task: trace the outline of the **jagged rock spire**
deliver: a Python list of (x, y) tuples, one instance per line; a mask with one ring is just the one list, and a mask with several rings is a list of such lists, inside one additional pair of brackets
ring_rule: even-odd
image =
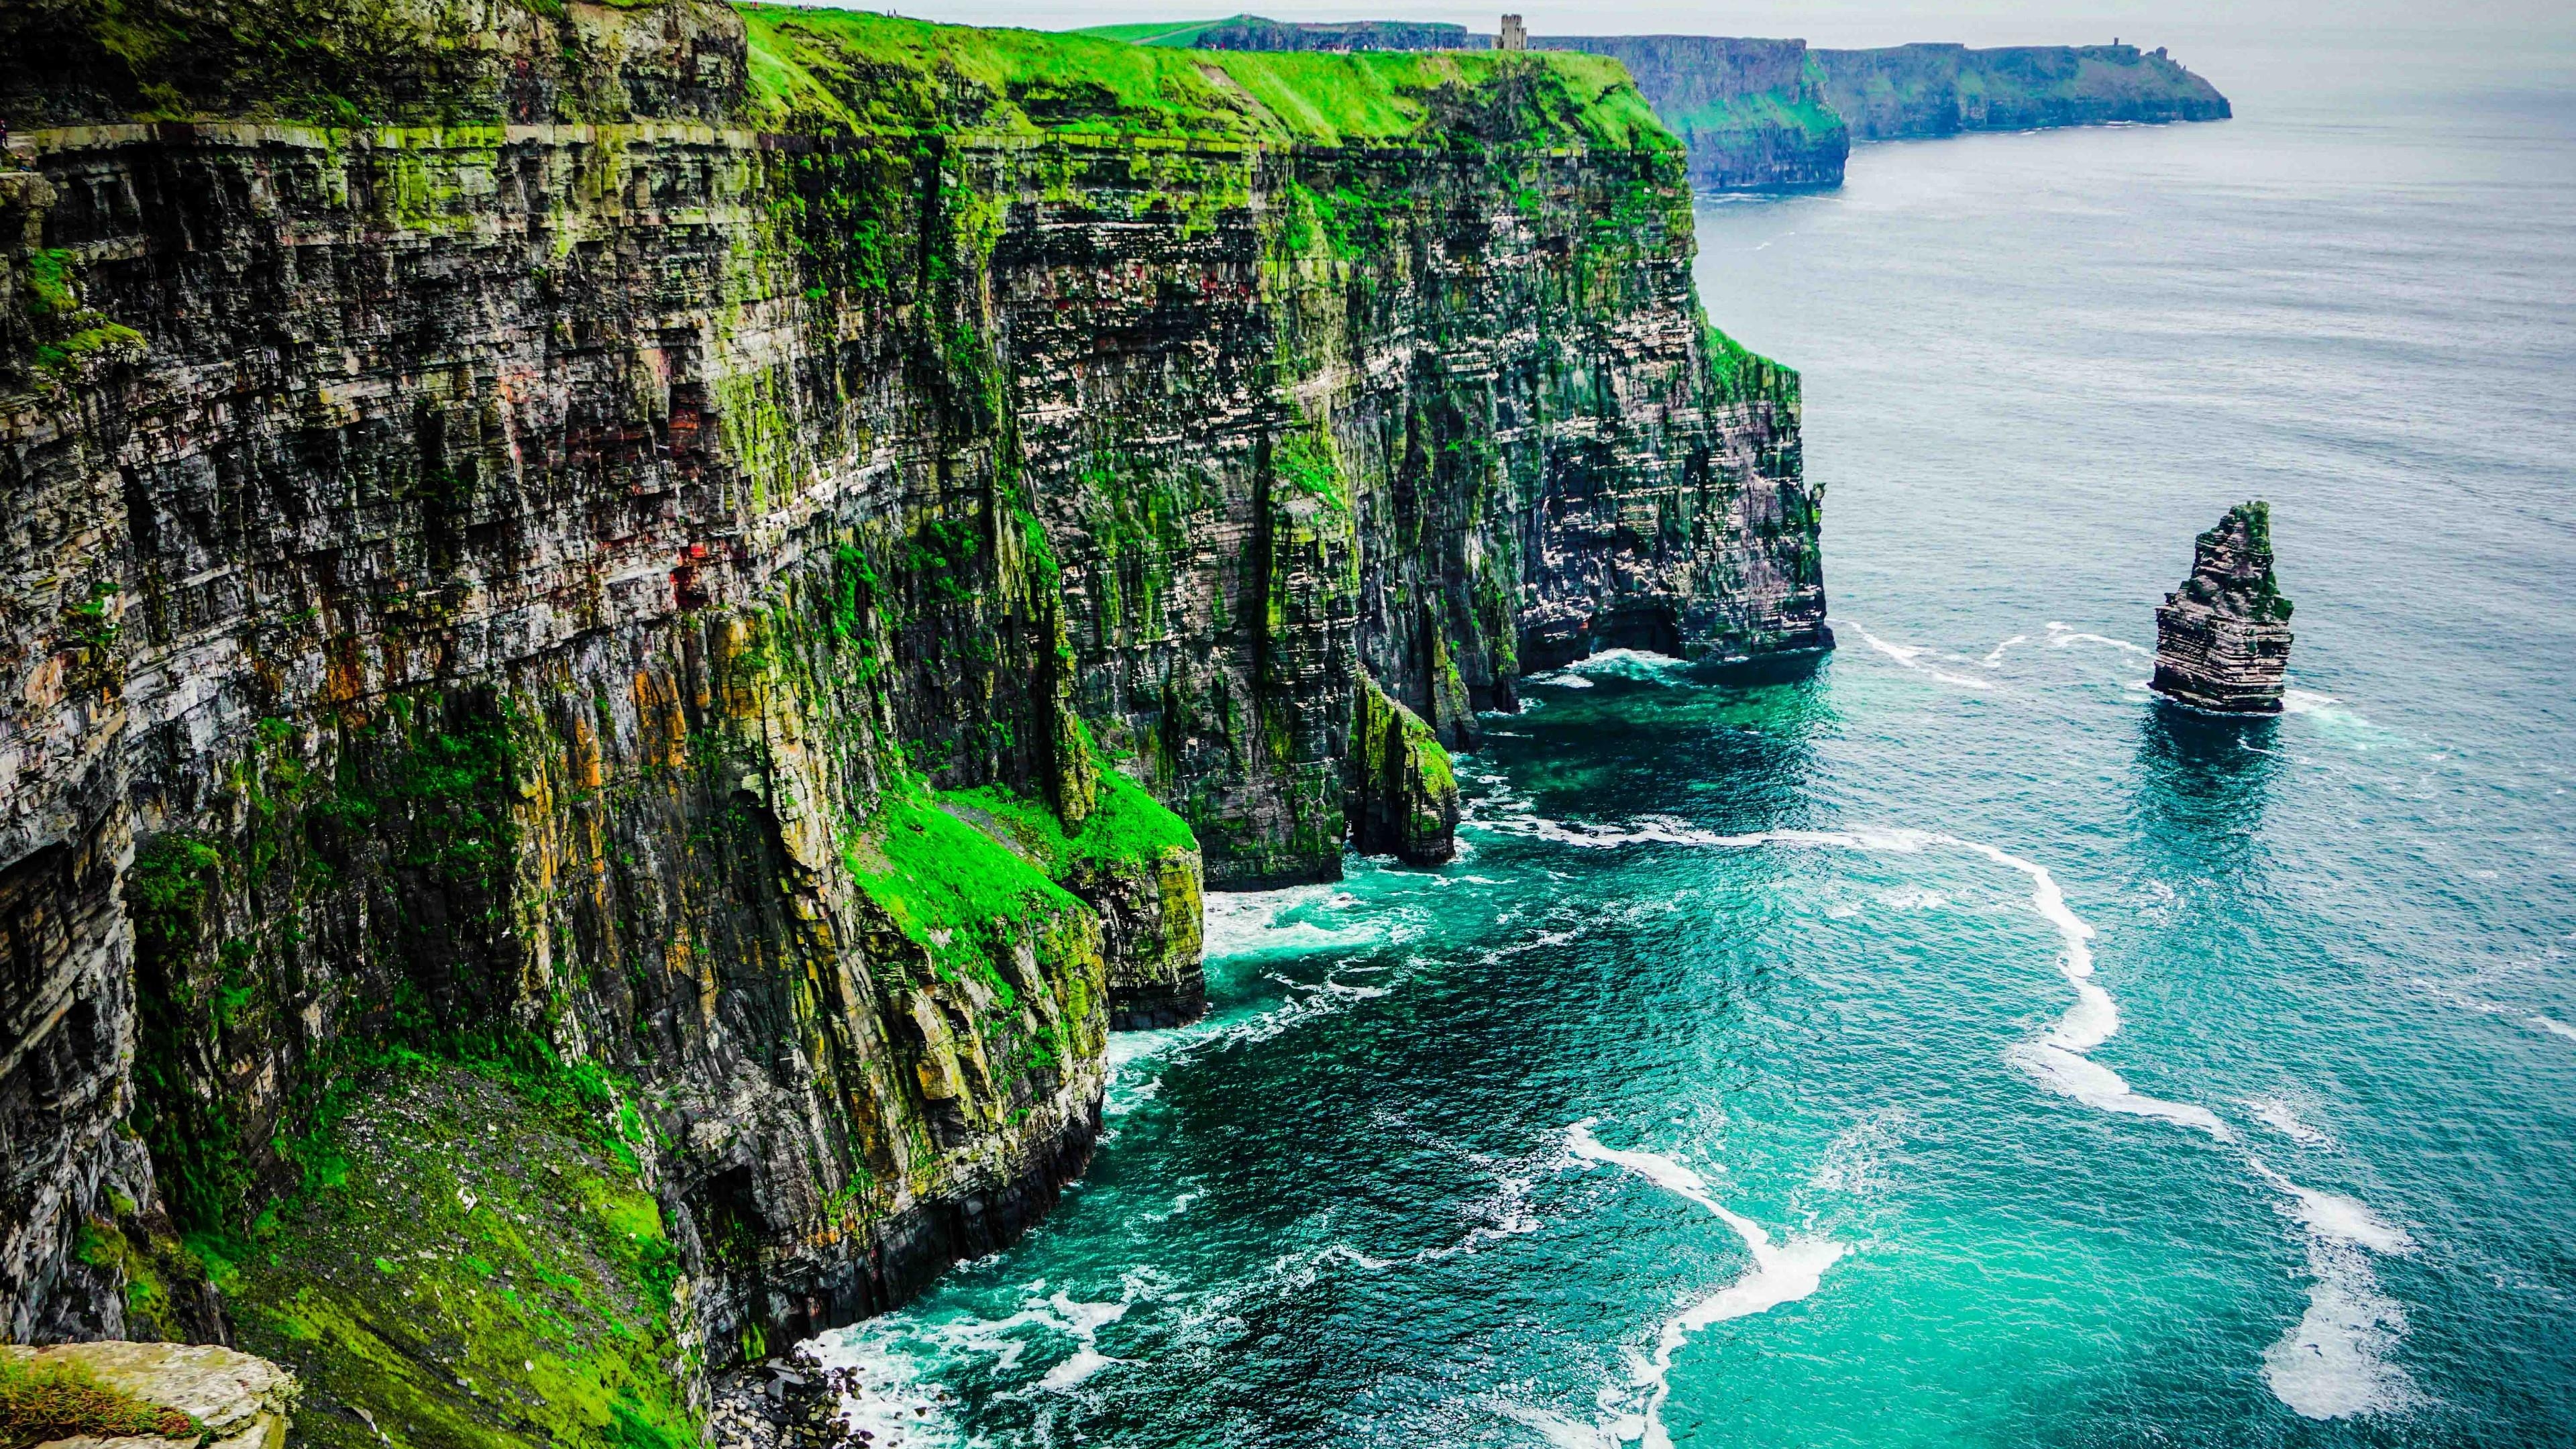
[(2157, 611), (2158, 643), (2153, 688), (2180, 703), (2224, 713), (2276, 713), (2280, 710), (2287, 659), (2294, 636), (2287, 625), (2293, 606), (2275, 583), (2268, 503), (2253, 500), (2233, 506), (2217, 525), (2197, 537), (2193, 571)]

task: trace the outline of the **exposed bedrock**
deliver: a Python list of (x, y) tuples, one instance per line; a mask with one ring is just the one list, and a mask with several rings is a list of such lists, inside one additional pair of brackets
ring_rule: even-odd
[[(1968, 131), (2226, 119), (2231, 105), (2210, 83), (2165, 54), (2128, 45), (1971, 48), (1956, 44), (1919, 44), (1864, 50), (1811, 50), (1803, 40), (1679, 35), (1529, 36), (1530, 49), (1579, 51), (1619, 59), (1663, 122), (1686, 143), (1690, 183), (1704, 190), (1765, 193), (1839, 187), (1852, 142), (1946, 136)], [(1494, 37), (1454, 26), (1381, 22), (1300, 25), (1238, 16), (1234, 21), (1195, 25), (1099, 27), (1096, 32), (1146, 45), (1255, 50), (1474, 50), (1493, 45)]]
[(14, 1378), (8, 1426), (14, 1444), (44, 1444), (47, 1449), (285, 1449), (302, 1386), (275, 1363), (219, 1346), (162, 1342), (90, 1341), (36, 1349), (0, 1347), (0, 1363)]
[(1450, 762), (1434, 731), (1410, 709), (1388, 697), (1373, 681), (1362, 679), (1355, 695), (1351, 813), (1355, 847), (1366, 854), (1391, 854), (1412, 865), (1436, 865), (1453, 858), (1460, 803)]
[(2220, 713), (2277, 713), (2281, 706), (2287, 662), (2294, 636), (2287, 623), (2294, 609), (2275, 583), (2267, 503), (2257, 501), (2238, 504), (2215, 526), (2197, 537), (2192, 573), (2156, 612), (2158, 641), (2152, 688), (2183, 704)]
[(2167, 56), (2162, 46), (2150, 52), (2131, 45), (1971, 48), (1955, 44), (1915, 44), (1873, 50), (1814, 50), (1829, 104), (1848, 124), (1855, 141), (1936, 137), (1971, 131), (2020, 130), (2081, 125), (2221, 120), (2232, 116), (2231, 103), (2207, 81)]
[[(1007, 1244), (1082, 1166), (1099, 1126), (1106, 1030), (1197, 1012), (1200, 890), (1331, 877), (1350, 837), (1425, 861), (1447, 853), (1446, 759), (1522, 674), (1609, 644), (1736, 659), (1824, 645), (1816, 496), (1800, 476), (1797, 378), (1716, 334), (1698, 309), (1682, 155), (1613, 65), (1590, 57), (1311, 57), (1313, 95), (1194, 56), (821, 12), (698, 6), (150, 6), (152, 45), (73, 0), (6, 11), (0, 78), (24, 169), (0, 183), (0, 1337), (252, 1340), (317, 1385), (298, 1435), (375, 1445), (369, 1420), (481, 1425), (498, 1442), (686, 1439), (707, 1372), (904, 1299), (955, 1258)], [(491, 1193), (532, 1225), (460, 1269), (420, 1234), (499, 1231)], [(390, 1264), (295, 1300), (278, 1264)], [(330, 1317), (380, 1291), (412, 1305), (356, 1334)], [(434, 1186), (438, 1213), (389, 1211), (404, 1183)], [(550, 1310), (482, 1317), (500, 1283)], [(487, 1162), (476, 1123), (526, 1148)]]
[(1737, 192), (1781, 192), (1829, 188), (1841, 185), (1851, 137), (1844, 121), (1826, 101), (1826, 79), (1803, 41), (1675, 35), (1640, 36), (1536, 36), (1532, 48), (1582, 51), (1616, 58), (1626, 66), (1661, 119), (1687, 144), (1691, 184), (1700, 189)]

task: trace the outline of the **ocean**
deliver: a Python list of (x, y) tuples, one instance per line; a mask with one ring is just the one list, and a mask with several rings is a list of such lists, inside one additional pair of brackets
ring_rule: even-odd
[[(1117, 1039), (1107, 1134), (1087, 1179), (1017, 1248), (958, 1268), (912, 1308), (826, 1336), (826, 1356), (859, 1367), (872, 1443), (916, 1445), (2557, 1445), (2576, 1440), (2576, 242), (2576, 93), (2565, 58), (2426, 33), (2292, 45), (2218, 32), (2176, 50), (2237, 101), (2232, 123), (1985, 136), (1860, 148), (1839, 193), (1702, 205), (1700, 284), (1721, 327), (1805, 372), (1806, 467), (1823, 487), (1836, 653), (1814, 664), (1714, 675), (1624, 652), (1542, 678), (1459, 771), (1470, 802), (1461, 860), (1436, 872), (1355, 859), (1341, 884), (1210, 899), (1210, 1019)], [(2277, 720), (2224, 723), (2161, 706), (2146, 690), (2155, 603), (2186, 574), (2193, 536), (2244, 497), (2271, 502), (2282, 587), (2297, 603), (2291, 708)]]

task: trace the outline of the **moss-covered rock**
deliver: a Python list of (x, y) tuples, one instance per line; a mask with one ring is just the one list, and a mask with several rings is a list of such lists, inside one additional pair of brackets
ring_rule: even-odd
[(307, 1388), (298, 1441), (350, 1449), (536, 1446), (677, 1449), (697, 1442), (699, 1412), (685, 1396), (696, 1354), (678, 1254), (629, 1145), (563, 1102), (543, 1103), (507, 1077), (427, 1061), (392, 1065), (352, 1085), (312, 1148), (307, 1188), (265, 1217), (220, 1269), (241, 1344), (296, 1371)]
[(1412, 711), (1389, 697), (1373, 680), (1363, 679), (1356, 693), (1350, 768), (1355, 846), (1364, 853), (1394, 855), (1412, 865), (1436, 865), (1453, 858), (1459, 810), (1458, 793), (1449, 757), (1434, 731)]
[(1184, 821), (1114, 769), (1098, 773), (1095, 806), (1077, 829), (1071, 829), (1044, 803), (996, 786), (942, 796), (945, 809), (1005, 840), (1100, 913), (1107, 969), (1111, 1026), (1119, 1030), (1178, 1025), (1196, 1018), (1205, 1008), (1202, 923), (1203, 866), (1197, 842)]
[(45, 1443), (80, 1449), (284, 1449), (301, 1390), (297, 1380), (275, 1363), (221, 1346), (103, 1340), (35, 1349), (0, 1346), (0, 1444), (15, 1446)]

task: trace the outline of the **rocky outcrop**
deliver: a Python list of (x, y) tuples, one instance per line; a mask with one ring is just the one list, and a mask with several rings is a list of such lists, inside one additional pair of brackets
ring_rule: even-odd
[(1691, 182), (1700, 189), (1733, 192), (1788, 192), (1840, 186), (1851, 139), (1843, 120), (1826, 101), (1825, 79), (1803, 41), (1667, 35), (1648, 36), (1533, 36), (1531, 48), (1581, 51), (1616, 58), (1628, 69), (1660, 117), (1688, 146)]
[[(424, 1263), (380, 1198), (408, 1177), (522, 1194), (535, 1243), (517, 1281), (583, 1280), (683, 1382), (903, 1299), (958, 1256), (992, 1251), (1045, 1211), (1097, 1135), (1107, 1028), (1195, 1011), (1199, 888), (1331, 877), (1388, 755), (1356, 726), (1363, 678), (1453, 746), (1532, 669), (1608, 644), (1735, 659), (1824, 644), (1816, 497), (1800, 476), (1797, 379), (1710, 329), (1692, 292), (1690, 208), (1678, 150), (1613, 64), (1590, 57), (1316, 57), (1282, 71), (829, 11), (661, 4), (50, 3), (0, 10), (0, 86), (27, 170), (0, 191), (0, 1330), (17, 1339), (174, 1332), (315, 1355), (326, 1336), (256, 1265), (334, 1262), (336, 1303), (382, 1288), (471, 1303), (498, 1290)], [(449, 1314), (469, 1342), (383, 1336), (422, 1423), (452, 1413), (498, 1444), (669, 1432), (669, 1403), (582, 1389), (592, 1417), (530, 1423), (505, 1409), (555, 1365), (499, 1321)], [(547, 1148), (535, 1180), (467, 1182), (466, 1107)], [(586, 1237), (602, 1205), (649, 1200), (667, 1260)], [(1427, 765), (1399, 803), (1418, 856), (1436, 851)], [(360, 1131), (446, 1143), (427, 1160), (373, 1156)]]
[[(34, 1350), (0, 1347), (0, 1393), (9, 1398), (8, 1430), (35, 1433), (40, 1449), (284, 1449), (301, 1390), (296, 1378), (273, 1362), (219, 1346), (148, 1342), (94, 1341)], [(46, 1414), (19, 1415), (41, 1396), (58, 1416), (51, 1424), (30, 1422)]]
[(2279, 713), (2293, 634), (2287, 623), (2294, 609), (2275, 583), (2267, 503), (2256, 501), (2236, 505), (2215, 527), (2197, 536), (2192, 573), (2157, 611), (2158, 641), (2152, 688), (2178, 702), (2215, 713)]
[(2151, 52), (2129, 45), (1971, 49), (1957, 44), (1916, 44), (1872, 50), (1815, 50), (1827, 99), (1858, 141), (1936, 137), (1971, 131), (2019, 130), (2119, 122), (2148, 123), (2220, 120), (2232, 116), (2231, 104), (2209, 82), (2172, 60), (2161, 46)]
[(1438, 865), (1455, 854), (1454, 833), (1460, 814), (1458, 794), (1449, 758), (1432, 729), (1410, 709), (1388, 698), (1375, 682), (1363, 678), (1355, 694), (1351, 812), (1355, 847), (1365, 854), (1391, 854), (1411, 865)]

